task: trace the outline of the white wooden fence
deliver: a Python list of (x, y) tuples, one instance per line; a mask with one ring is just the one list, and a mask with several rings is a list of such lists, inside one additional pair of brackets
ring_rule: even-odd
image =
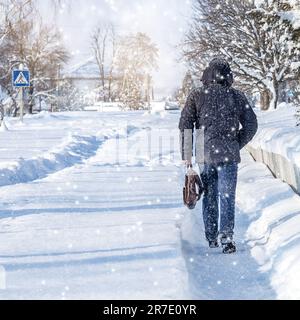
[(300, 164), (298, 165), (292, 162), (283, 156), (278, 154), (267, 151), (260, 148), (256, 149), (250, 146), (247, 146), (247, 149), (256, 161), (263, 163), (269, 168), (276, 178), (278, 178), (287, 183), (300, 195)]

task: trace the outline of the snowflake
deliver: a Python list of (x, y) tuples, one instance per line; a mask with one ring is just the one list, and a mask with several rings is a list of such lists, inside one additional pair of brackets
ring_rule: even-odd
[(177, 214), (175, 218), (176, 220), (180, 220), (181, 219), (181, 215)]
[(133, 179), (131, 178), (129, 178), (126, 180), (129, 185), (131, 183)]

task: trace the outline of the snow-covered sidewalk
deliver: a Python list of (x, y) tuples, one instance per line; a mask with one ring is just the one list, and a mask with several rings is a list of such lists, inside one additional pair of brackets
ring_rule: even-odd
[[(178, 171), (174, 164), (164, 165), (146, 160), (142, 150), (138, 162), (136, 158), (135, 144), (139, 141), (143, 144), (144, 126), (150, 120), (141, 113), (137, 115), (130, 114), (131, 118), (123, 119), (123, 123), (130, 122), (126, 133), (132, 133), (128, 141), (131, 152), (127, 157), (127, 149), (123, 148), (122, 134), (120, 140), (108, 139), (99, 147), (95, 156), (91, 157), (83, 163), (73, 165), (69, 168), (51, 174), (41, 180), (1, 188), (0, 255), (0, 263), (4, 268), (6, 276), (6, 289), (0, 292), (1, 299), (140, 299), (148, 298), (165, 299), (178, 299), (187, 297), (188, 293), (184, 292), (186, 279), (185, 265), (181, 254), (179, 232), (176, 227), (176, 219), (182, 209), (177, 177)], [(117, 122), (104, 115), (107, 121), (107, 130)], [(161, 119), (156, 117), (150, 121), (160, 126)], [(120, 147), (118, 158), (115, 158), (116, 142)], [(134, 130), (130, 123), (135, 123), (140, 127)], [(154, 146), (152, 151), (155, 155), (159, 153)], [(120, 114), (114, 118), (119, 120), (124, 116)]]
[(300, 293), (300, 226), (300, 199), (289, 186), (278, 179), (275, 179), (265, 165), (255, 162), (245, 150), (242, 157), (239, 172), (239, 179), (237, 192), (236, 229), (236, 240), (238, 247), (238, 254), (230, 256), (222, 256), (219, 249), (213, 250), (208, 249), (203, 237), (204, 230), (200, 210), (185, 214), (182, 224), (183, 251), (190, 275), (190, 288), (195, 298), (208, 299), (300, 299)]
[[(236, 232), (235, 239), (238, 249), (238, 253), (233, 255), (227, 256), (223, 255), (221, 249), (209, 249), (204, 237), (204, 229), (201, 212), (201, 203), (198, 209), (184, 215), (182, 224), (182, 228), (183, 251), (186, 261), (190, 277), (189, 282), (191, 291), (196, 299), (238, 300), (249, 299), (274, 299), (276, 296), (269, 283), (269, 275), (261, 272), (258, 264), (251, 254), (251, 249), (247, 242), (247, 231), (251, 223), (250, 215), (259, 215), (255, 205), (256, 201), (255, 200), (259, 193), (259, 186), (257, 186), (256, 193), (247, 194), (247, 190), (253, 190), (253, 183), (257, 180), (257, 176), (263, 169), (265, 174), (267, 169), (264, 168), (257, 172), (257, 164), (250, 158), (247, 153), (243, 153), (243, 162), (240, 166), (239, 175), (239, 182), (237, 195), (238, 201), (236, 212)], [(249, 203), (254, 204), (251, 208)]]
[[(54, 149), (58, 157), (65, 157), (67, 165), (50, 166), (53, 170), (45, 171), (43, 166), (37, 165), (32, 169), (36, 174), (30, 179), (23, 179), (14, 184), (8, 183), (0, 188), (1, 205), (0, 210), (0, 286), (0, 299), (180, 299), (184, 298), (207, 299), (259, 299), (300, 298), (299, 269), (299, 198), (287, 184), (275, 179), (264, 165), (255, 163), (245, 150), (240, 170), (237, 200), (237, 218), (236, 239), (239, 251), (236, 255), (224, 256), (220, 249), (210, 250), (205, 243), (200, 203), (195, 211), (189, 211), (182, 206), (182, 192), (183, 174), (178, 151), (178, 140), (177, 126), (179, 113), (145, 115), (138, 113), (80, 113), (56, 115), (30, 119), (23, 129), (13, 126), (5, 135), (16, 135), (16, 131), (28, 130), (27, 156), (22, 161), (29, 161), (47, 158)], [(65, 139), (69, 134), (82, 138), (87, 137), (96, 143), (84, 142), (84, 152), (82, 157), (77, 157), (82, 149), (76, 146), (69, 153), (65, 153)], [(3, 169), (6, 163), (19, 162), (17, 146), (14, 155), (1, 163)], [(34, 138), (38, 140), (39, 145), (34, 152), (30, 152)], [(56, 127), (60, 132), (53, 141), (51, 127)], [(33, 127), (38, 128), (39, 138), (34, 135)], [(46, 148), (48, 138), (53, 142)]]

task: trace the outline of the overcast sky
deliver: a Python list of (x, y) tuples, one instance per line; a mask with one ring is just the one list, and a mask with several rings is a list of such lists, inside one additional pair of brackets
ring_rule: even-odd
[(155, 76), (155, 80), (156, 86), (172, 89), (180, 84), (184, 73), (184, 66), (177, 61), (179, 54), (175, 47), (180, 42), (187, 27), (188, 21), (191, 14), (191, 0), (72, 0), (72, 6), (67, 6), (70, 0), (63, 2), (62, 8), (58, 9), (56, 14), (48, 14), (51, 10), (48, 1), (39, 0), (45, 18), (54, 20), (63, 31), (66, 43), (72, 52), (73, 56), (71, 64), (75, 64), (91, 56), (89, 43), (89, 39), (92, 29), (100, 22), (113, 21), (116, 25), (119, 33), (138, 32), (136, 31), (146, 32), (153, 40), (158, 45), (160, 52), (159, 70)]

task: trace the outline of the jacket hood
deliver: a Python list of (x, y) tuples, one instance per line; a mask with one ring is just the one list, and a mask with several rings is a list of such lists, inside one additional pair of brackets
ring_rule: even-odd
[(219, 84), (223, 85), (227, 87), (231, 87), (233, 84), (234, 80), (232, 71), (230, 66), (228, 62), (225, 60), (221, 58), (215, 58), (210, 62), (209, 66), (205, 70), (203, 74), (202, 80), (203, 84), (207, 86), (211, 84)]

